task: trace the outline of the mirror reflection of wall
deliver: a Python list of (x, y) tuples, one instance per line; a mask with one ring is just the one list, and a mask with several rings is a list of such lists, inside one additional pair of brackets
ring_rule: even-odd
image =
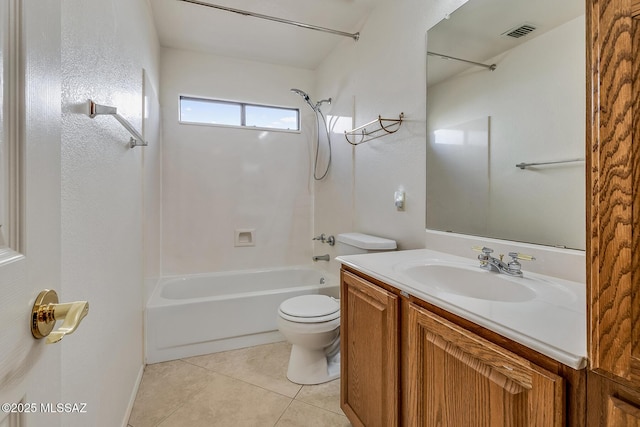
[[(427, 228), (518, 241), (580, 249), (585, 249), (585, 161), (534, 166), (521, 169), (515, 164), (583, 159), (585, 143), (585, 29), (584, 4), (579, 1), (471, 0), (449, 17), (428, 31), (428, 51), (487, 64), (496, 64), (495, 70), (432, 56), (428, 56), (427, 123), (428, 140), (427, 159), (427, 198), (426, 220)], [(525, 24), (537, 28), (524, 37), (514, 38), (502, 34)]]

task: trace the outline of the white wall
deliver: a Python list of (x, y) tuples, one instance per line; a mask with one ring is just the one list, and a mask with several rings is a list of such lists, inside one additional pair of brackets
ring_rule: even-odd
[[(312, 229), (311, 137), (315, 124), (311, 110), (289, 89), (294, 88), (310, 91), (314, 82), (314, 73), (306, 70), (173, 49), (163, 49), (161, 63), (161, 96), (164, 146), (163, 159), (163, 275), (171, 275), (301, 264), (310, 262)], [(178, 102), (180, 94), (288, 107), (301, 108), (303, 133), (293, 133), (184, 124), (178, 123)], [(255, 229), (255, 247), (234, 247), (234, 233), (235, 229)]]
[(88, 117), (86, 103), (89, 97), (100, 103), (113, 106), (139, 130), (142, 125), (142, 68), (146, 69), (153, 84), (158, 88), (159, 64), (159, 49), (149, 4), (146, 0), (67, 0), (62, 3), (62, 245), (62, 299), (89, 300), (90, 311), (77, 332), (62, 343), (62, 402), (87, 402), (87, 414), (65, 415), (64, 426), (110, 426), (126, 425), (126, 413), (143, 365), (143, 290), (142, 157), (144, 148), (128, 148), (129, 134), (113, 117), (100, 116), (93, 120)]
[[(477, 211), (475, 215), (484, 217), (487, 229), (470, 229), (471, 221), (463, 216), (460, 225), (451, 222), (451, 211), (470, 211), (469, 195), (460, 195), (456, 206), (451, 193), (438, 196), (447, 199), (447, 209), (443, 209), (436, 196), (428, 200), (427, 216), (431, 228), (492, 236), (506, 239), (585, 249), (584, 163), (574, 163), (550, 167), (522, 170), (515, 167), (516, 163), (547, 161), (584, 157), (585, 128), (584, 123), (585, 99), (584, 69), (585, 59), (584, 29), (585, 21), (582, 15), (486, 62), (499, 64), (495, 72), (473, 69), (428, 88), (428, 112), (429, 132), (491, 116), (489, 150), (483, 154), (488, 157), (488, 175), (477, 177), (488, 180), (487, 194), (490, 216)], [(443, 188), (438, 180), (433, 188)], [(472, 190), (472, 185), (462, 184), (466, 188)], [(459, 178), (466, 183), (470, 178)]]
[[(404, 111), (405, 121), (397, 133), (352, 148), (341, 135), (335, 138), (333, 165), (328, 179), (316, 184), (315, 217), (315, 233), (336, 234), (347, 231), (357, 231), (397, 240), (400, 249), (424, 248), (425, 209), (426, 103), (426, 30), (462, 4), (466, 0), (382, 2), (371, 14), (362, 29), (359, 42), (345, 40), (323, 63), (318, 71), (317, 91), (322, 97), (332, 96), (336, 101), (329, 114), (354, 117), (354, 126), (359, 126), (379, 117), (394, 118)], [(406, 191), (406, 208), (403, 212), (395, 209), (393, 197), (398, 187)], [(315, 252), (336, 254), (335, 248), (315, 245)]]

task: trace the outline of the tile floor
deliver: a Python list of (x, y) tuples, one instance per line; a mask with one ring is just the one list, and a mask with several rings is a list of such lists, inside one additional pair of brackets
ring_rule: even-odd
[(232, 427), (317, 427), (351, 426), (339, 406), (339, 380), (312, 386), (303, 386), (289, 382), (286, 377), (286, 372), (291, 344), (283, 342), (148, 365), (145, 370), (129, 421), (129, 427), (227, 426)]

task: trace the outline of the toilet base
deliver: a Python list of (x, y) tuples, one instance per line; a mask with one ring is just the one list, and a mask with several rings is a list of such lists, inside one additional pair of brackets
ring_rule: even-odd
[(340, 353), (338, 352), (331, 356), (327, 356), (324, 350), (309, 350), (293, 344), (291, 351), (287, 374), (287, 378), (291, 381), (298, 384), (305, 385), (321, 384), (339, 378), (340, 376)]

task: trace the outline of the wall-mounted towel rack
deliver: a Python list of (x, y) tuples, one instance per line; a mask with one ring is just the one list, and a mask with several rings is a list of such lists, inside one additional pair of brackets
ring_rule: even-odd
[[(358, 145), (362, 143), (370, 141), (374, 139), (394, 133), (398, 131), (402, 123), (404, 116), (401, 112), (398, 119), (389, 119), (378, 116), (379, 118), (350, 131), (344, 131), (345, 139), (352, 145)], [(374, 124), (375, 126), (374, 130), (368, 130), (367, 128), (371, 129)], [(359, 141), (355, 141), (358, 137), (362, 138)]]
[(141, 135), (127, 120), (117, 113), (117, 108), (98, 104), (90, 99), (88, 100), (89, 110), (89, 117), (94, 118), (98, 115), (111, 115), (134, 136), (130, 138), (130, 147), (132, 148), (138, 146), (147, 146), (148, 144)]
[(543, 162), (531, 163), (522, 163), (516, 164), (516, 168), (517, 167), (523, 170), (524, 169), (531, 166), (548, 165), (566, 163), (578, 162), (582, 162), (585, 161), (585, 158), (577, 158), (573, 159), (569, 159), (556, 161)]

